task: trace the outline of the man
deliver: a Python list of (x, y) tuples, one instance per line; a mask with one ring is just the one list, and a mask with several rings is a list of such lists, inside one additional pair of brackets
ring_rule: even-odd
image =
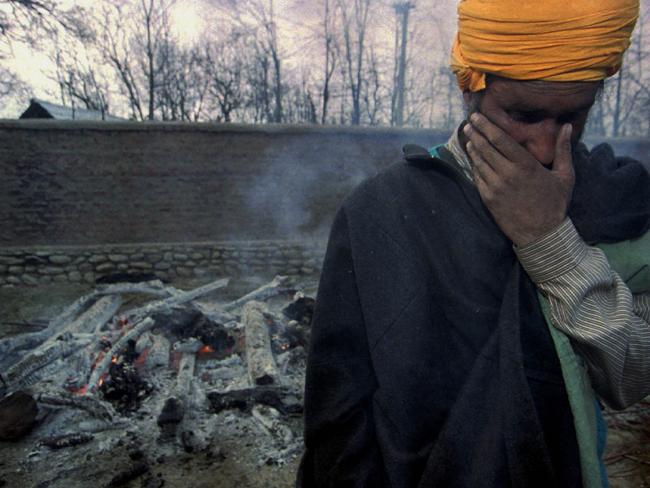
[(638, 282), (647, 260), (621, 277), (595, 243), (612, 242), (648, 259), (647, 231), (650, 220), (650, 178), (639, 162), (615, 158), (607, 145), (589, 152), (578, 141), (603, 79), (617, 71), (638, 15), (637, 0), (587, 0), (532, 2), (464, 0), (459, 5), (459, 31), (452, 54), (452, 65), (472, 115), (446, 145), (428, 152), (406, 147), (408, 162), (396, 165), (361, 185), (344, 203), (332, 226), (314, 317), (305, 392), (305, 452), (298, 477), (299, 487), (557, 487), (606, 486), (606, 477), (595, 459), (597, 431), (591, 385), (605, 402), (619, 409), (650, 394), (650, 285)]

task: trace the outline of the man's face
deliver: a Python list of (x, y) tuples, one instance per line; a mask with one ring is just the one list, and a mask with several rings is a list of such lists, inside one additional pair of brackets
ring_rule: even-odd
[[(491, 76), (478, 106), (479, 111), (508, 134), (531, 153), (541, 163), (549, 167), (554, 159), (556, 141), (560, 130), (565, 123), (573, 124), (573, 141), (575, 145), (582, 135), (589, 111), (597, 95), (602, 82), (560, 82), (538, 81), (520, 81)], [(467, 103), (471, 106), (471, 94), (467, 91), (464, 95)]]

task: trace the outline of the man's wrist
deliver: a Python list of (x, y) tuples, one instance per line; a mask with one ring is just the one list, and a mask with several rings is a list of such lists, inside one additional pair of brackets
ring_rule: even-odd
[(577, 266), (586, 255), (588, 247), (575, 228), (571, 220), (567, 217), (558, 227), (530, 243), (523, 246), (514, 246), (515, 253), (523, 267), (535, 283), (541, 283), (559, 277)]

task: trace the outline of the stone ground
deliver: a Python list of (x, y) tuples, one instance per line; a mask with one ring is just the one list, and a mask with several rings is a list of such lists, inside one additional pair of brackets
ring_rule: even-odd
[[(193, 488), (287, 488), (292, 487), (298, 462), (298, 457), (283, 466), (263, 464), (254, 453), (251, 444), (254, 435), (222, 438), (216, 441), (223, 455), (208, 457), (202, 454), (178, 456), (166, 459), (150, 460), (151, 473), (124, 486), (149, 488), (159, 486), (155, 480), (165, 480), (164, 487)], [(39, 472), (36, 465), (33, 473), (25, 472), (25, 464), (21, 462), (33, 444), (33, 439), (28, 438), (18, 443), (0, 443), (0, 487), (86, 487), (92, 485), (105, 486), (117, 472), (132, 464), (127, 447), (89, 459), (75, 459), (75, 449), (53, 450), (47, 465), (59, 466), (59, 473)], [(625, 411), (608, 413), (609, 435), (606, 459), (611, 488), (635, 488), (650, 487), (650, 402), (645, 402)], [(0, 338), (35, 329), (89, 289), (86, 284), (47, 285), (36, 288), (0, 288)], [(234, 298), (260, 285), (242, 281), (233, 283), (230, 289)], [(176, 282), (174, 286), (187, 289), (204, 283), (188, 280), (182, 283)], [(151, 480), (148, 486), (142, 482), (147, 479)]]

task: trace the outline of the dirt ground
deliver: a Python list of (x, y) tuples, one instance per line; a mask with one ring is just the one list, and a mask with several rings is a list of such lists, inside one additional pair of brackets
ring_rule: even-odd
[[(167, 458), (147, 459), (134, 452), (126, 432), (124, 444), (112, 451), (88, 455), (87, 450), (63, 449), (51, 452), (46, 459), (30, 461), (28, 455), (38, 435), (34, 433), (17, 443), (0, 443), (0, 487), (27, 488), (106, 486), (118, 474), (145, 461), (149, 471), (134, 480), (120, 486), (152, 488), (167, 487), (190, 488), (287, 488), (293, 486), (299, 459), (299, 454), (282, 466), (265, 463), (253, 449), (256, 432), (244, 433), (240, 436), (227, 435), (214, 440), (215, 448), (206, 453), (179, 455)], [(609, 426), (606, 462), (612, 488), (635, 488), (650, 487), (650, 402), (643, 402), (623, 412), (609, 412), (606, 416)], [(57, 285), (37, 288), (0, 288), (0, 338), (32, 330), (36, 330), (82, 294), (90, 290), (87, 285)], [(234, 282), (227, 292), (237, 297), (259, 285), (246, 281)], [(204, 284), (189, 281), (173, 285), (187, 289)], [(291, 430), (301, 431), (301, 419), (295, 418)]]

